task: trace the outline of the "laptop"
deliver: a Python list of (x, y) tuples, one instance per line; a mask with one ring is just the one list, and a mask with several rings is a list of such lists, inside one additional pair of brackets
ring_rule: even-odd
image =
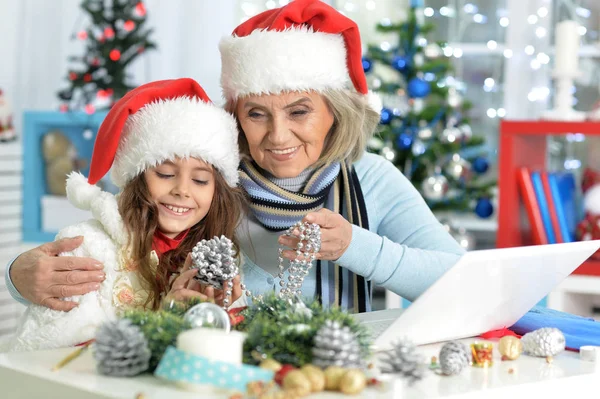
[(512, 326), (588, 258), (600, 248), (600, 240), (570, 243), (484, 250), (468, 252), (406, 309), (393, 309), (357, 314), (356, 318), (369, 329), (374, 339), (374, 350), (386, 350), (399, 338), (409, 339), (417, 345), (421, 345), (478, 336), (483, 333)]

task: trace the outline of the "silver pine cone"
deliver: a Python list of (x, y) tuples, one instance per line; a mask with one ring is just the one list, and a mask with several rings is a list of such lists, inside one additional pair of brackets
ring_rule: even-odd
[(423, 378), (425, 371), (424, 357), (418, 352), (416, 346), (411, 342), (407, 340), (400, 340), (393, 344), (392, 349), (384, 353), (381, 362), (381, 368), (384, 373), (396, 373), (408, 379), (410, 384)]
[(440, 368), (443, 374), (448, 375), (454, 375), (458, 374), (466, 367), (470, 364), (471, 356), (469, 351), (463, 343), (456, 341), (452, 341), (443, 345), (439, 355)]
[(348, 368), (361, 368), (365, 365), (361, 357), (361, 349), (356, 335), (352, 332), (348, 326), (343, 326), (337, 321), (327, 320), (323, 326), (318, 331), (314, 339), (314, 345), (312, 349), (313, 358), (312, 363), (316, 366), (323, 368), (333, 365)]
[(558, 328), (551, 328), (542, 328), (525, 334), (521, 339), (524, 352), (534, 356), (544, 357), (553, 356), (565, 350), (566, 341), (563, 333)]
[(96, 335), (95, 350), (94, 355), (98, 372), (105, 375), (122, 377), (129, 376), (134, 376), (146, 371), (149, 367), (149, 362), (151, 355), (146, 339), (139, 327), (132, 324), (129, 319), (118, 319), (120, 320), (105, 323), (99, 327)]
[(209, 240), (202, 240), (196, 244), (192, 250), (191, 257), (193, 262), (192, 267), (198, 269), (198, 274), (194, 278), (201, 282), (212, 286), (218, 289), (223, 289), (223, 281), (232, 279), (239, 274), (239, 269), (236, 260), (236, 252), (230, 239), (222, 235), (221, 237), (215, 237)]

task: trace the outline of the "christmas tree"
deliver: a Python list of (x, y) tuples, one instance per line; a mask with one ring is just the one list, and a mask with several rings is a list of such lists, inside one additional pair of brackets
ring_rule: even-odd
[(433, 31), (433, 25), (424, 23), (422, 0), (411, 0), (410, 8), (407, 19), (400, 23), (381, 23), (376, 27), (379, 32), (398, 34), (398, 46), (369, 45), (367, 54), (363, 57), (363, 67), (367, 75), (370, 87), (382, 98), (383, 106), (378, 133), (368, 146), (370, 151), (379, 153), (395, 164), (421, 193), (432, 210), (475, 211), (481, 218), (493, 215), (492, 190), (497, 184), (493, 181), (482, 182), (489, 165), (483, 138), (473, 135), (467, 114), (471, 106), (463, 97), (456, 80), (451, 75), (451, 64), (443, 49), (446, 43), (430, 42), (426, 36)]
[(130, 83), (126, 69), (138, 56), (149, 49), (156, 48), (155, 44), (148, 39), (153, 29), (145, 29), (146, 15), (146, 8), (140, 0), (84, 0), (80, 6), (90, 17), (92, 24), (87, 29), (74, 33), (75, 37), (86, 42), (86, 53), (82, 56), (72, 56), (68, 60), (76, 65), (69, 69), (67, 78), (70, 84), (69, 88), (59, 91), (58, 96), (61, 101), (61, 111), (83, 109), (90, 114), (98, 109), (109, 108), (112, 104), (135, 86)]

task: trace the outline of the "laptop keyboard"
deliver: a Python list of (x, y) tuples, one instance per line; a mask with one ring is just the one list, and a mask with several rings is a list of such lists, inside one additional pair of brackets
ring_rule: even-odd
[(371, 334), (371, 337), (374, 339), (378, 337), (390, 326), (393, 321), (394, 320), (380, 320), (382, 321), (377, 321), (361, 323), (368, 329)]

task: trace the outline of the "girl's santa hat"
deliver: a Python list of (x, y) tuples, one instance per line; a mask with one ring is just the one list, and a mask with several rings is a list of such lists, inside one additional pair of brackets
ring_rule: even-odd
[(328, 89), (353, 89), (368, 97), (370, 106), (378, 113), (381, 109), (381, 103), (375, 95), (369, 93), (362, 63), (362, 50), (359, 30), (356, 23), (320, 0), (296, 0), (283, 7), (266, 11), (251, 18), (236, 28), (231, 36), (221, 40), (220, 47), (222, 62), (221, 83), (226, 100), (233, 100), (251, 94), (277, 94), (287, 91), (322, 91)]
[(229, 113), (213, 104), (200, 85), (191, 78), (152, 82), (138, 87), (129, 92), (111, 108), (99, 129), (94, 147), (88, 180), (89, 184), (96, 184), (110, 169), (112, 181), (121, 188), (129, 181), (149, 168), (177, 157), (185, 158), (192, 157), (200, 158), (218, 170), (230, 186), (236, 186), (238, 178), (239, 151), (237, 141), (238, 134), (235, 120)]

